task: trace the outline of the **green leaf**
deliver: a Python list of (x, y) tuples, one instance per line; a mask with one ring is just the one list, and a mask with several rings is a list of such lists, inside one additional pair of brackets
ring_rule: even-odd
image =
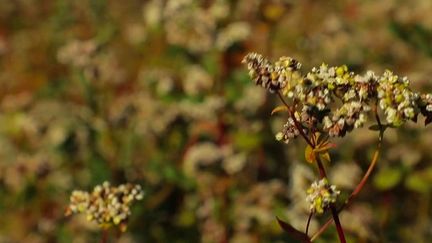
[(432, 167), (428, 167), (428, 168), (413, 172), (408, 175), (405, 181), (405, 185), (408, 189), (419, 192), (420, 193), (425, 193), (431, 190), (432, 180)]
[(430, 184), (423, 176), (418, 173), (414, 173), (416, 174), (411, 174), (406, 178), (405, 183), (405, 187), (413, 191), (416, 191), (422, 193), (426, 193), (430, 188)]
[(381, 127), (377, 124), (373, 124), (375, 125), (371, 125), (369, 128), (369, 130), (376, 131), (381, 131), (382, 128), (383, 131), (387, 129), (388, 127), (393, 128), (393, 126), (391, 125), (382, 124)]
[(396, 186), (400, 181), (402, 177), (402, 171), (398, 168), (385, 168), (381, 170), (380, 170), (374, 178), (374, 184), (378, 189), (383, 190), (388, 190)]
[(377, 124), (373, 124), (375, 125), (371, 125), (368, 129), (374, 131), (380, 131), (380, 126)]
[(322, 160), (326, 162), (331, 162), (331, 158), (329, 153), (327, 152), (323, 153), (320, 153), (319, 155)]
[(261, 142), (261, 138), (258, 134), (242, 132), (240, 131), (238, 132), (236, 132), (233, 137), (234, 139), (234, 143), (239, 149), (243, 150), (250, 151), (258, 147), (260, 147), (259, 146)]

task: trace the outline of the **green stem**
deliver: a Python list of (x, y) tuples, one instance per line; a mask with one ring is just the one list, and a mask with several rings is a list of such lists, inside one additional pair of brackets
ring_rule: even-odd
[(86, 78), (83, 70), (78, 70), (80, 71), (77, 71), (79, 76), (79, 80), (83, 88), (86, 101), (93, 112), (95, 112), (97, 108), (97, 104), (94, 96), (95, 94), (95, 93), (91, 84), (89, 80)]

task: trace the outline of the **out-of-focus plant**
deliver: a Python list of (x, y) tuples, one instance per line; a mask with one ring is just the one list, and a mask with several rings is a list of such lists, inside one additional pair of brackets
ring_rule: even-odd
[[(301, 136), (307, 144), (304, 153), (306, 162), (317, 165), (319, 176), (319, 180), (313, 182), (307, 193), (306, 201), (309, 205), (310, 213), (304, 234), (279, 218), (278, 221), (282, 228), (301, 241), (310, 242), (317, 238), (328, 226), (334, 220), (340, 242), (346, 242), (344, 231), (339, 218), (339, 213), (352, 202), (353, 198), (360, 192), (377, 162), (384, 133), (387, 128), (397, 128), (409, 121), (417, 122), (418, 115), (422, 114), (425, 118), (425, 126), (432, 121), (432, 95), (418, 93), (411, 90), (409, 86), (410, 82), (407, 77), (399, 77), (388, 70), (379, 76), (370, 71), (363, 75), (355, 74), (347, 69), (347, 65), (331, 67), (324, 63), (318, 68), (314, 67), (308, 74), (301, 74), (301, 64), (295, 59), (288, 57), (282, 57), (273, 64), (261, 55), (256, 53), (250, 53), (243, 60), (249, 70), (249, 74), (255, 84), (263, 87), (271, 93), (275, 93), (283, 104), (273, 109), (272, 113), (287, 112), (289, 116), (281, 132), (276, 134), (276, 140), (287, 143), (291, 140)], [(369, 117), (373, 117), (376, 123), (369, 128), (379, 132), (378, 145), (367, 171), (350, 196), (340, 204), (339, 209), (337, 204), (340, 191), (329, 182), (325, 164), (331, 162), (329, 150), (336, 146), (329, 141), (335, 137), (343, 137), (352, 130), (363, 127)], [(308, 237), (310, 220), (315, 215), (321, 215), (328, 211), (332, 214), (332, 218), (310, 238)], [(386, 123), (381, 122), (380, 116), (385, 116)]]
[(143, 200), (143, 193), (140, 185), (123, 184), (117, 187), (112, 187), (109, 182), (104, 182), (103, 184), (95, 187), (92, 193), (77, 190), (72, 192), (70, 199), (70, 204), (66, 210), (65, 215), (68, 216), (77, 213), (85, 213), (88, 221), (96, 222), (104, 232), (102, 242), (107, 242), (108, 238), (107, 231), (112, 226), (118, 226), (120, 231), (122, 232), (126, 231), (128, 218), (131, 214), (130, 205), (136, 200)]

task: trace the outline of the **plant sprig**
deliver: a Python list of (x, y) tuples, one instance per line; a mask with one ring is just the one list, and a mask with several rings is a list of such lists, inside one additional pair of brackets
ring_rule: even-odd
[[(363, 76), (350, 71), (346, 65), (331, 67), (324, 63), (303, 75), (301, 71), (301, 63), (290, 57), (282, 57), (273, 64), (261, 55), (256, 53), (250, 53), (243, 60), (249, 70), (249, 74), (253, 81), (278, 97), (283, 104), (273, 109), (272, 114), (286, 111), (289, 115), (281, 132), (276, 133), (276, 140), (287, 143), (291, 140), (301, 136), (307, 144), (305, 150), (305, 161), (317, 165), (320, 180), (313, 182), (308, 192), (307, 200), (310, 205), (310, 212), (307, 222), (305, 234), (296, 230), (286, 222), (278, 219), (280, 226), (294, 236), (304, 242), (310, 242), (316, 239), (333, 221), (336, 226), (340, 242), (346, 242), (343, 229), (338, 216), (343, 209), (349, 206), (364, 186), (378, 161), (384, 133), (387, 128), (397, 128), (409, 121), (417, 122), (419, 114), (425, 116), (425, 126), (432, 121), (432, 94), (423, 94), (412, 91), (409, 86), (410, 82), (407, 77), (400, 77), (387, 70), (381, 75), (377, 75), (373, 72), (368, 70)], [(331, 161), (329, 150), (336, 146), (329, 141), (333, 137), (343, 137), (354, 129), (362, 128), (371, 116), (378, 123), (369, 129), (379, 131), (378, 144), (369, 167), (362, 179), (348, 198), (339, 209), (335, 207), (339, 192), (328, 180), (325, 168), (322, 161)], [(322, 214), (326, 211), (330, 211), (332, 216), (310, 239), (308, 235), (310, 221), (313, 215)], [(383, 125), (379, 116), (384, 116), (387, 123)]]

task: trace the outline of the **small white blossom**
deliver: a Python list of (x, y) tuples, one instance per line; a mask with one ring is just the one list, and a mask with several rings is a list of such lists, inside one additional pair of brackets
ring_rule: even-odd
[(331, 204), (336, 202), (337, 198), (340, 193), (337, 189), (335, 185), (330, 185), (326, 179), (321, 179), (321, 180), (313, 182), (310, 187), (307, 191), (307, 196), (306, 200), (310, 205), (310, 209), (312, 213), (322, 214)]

